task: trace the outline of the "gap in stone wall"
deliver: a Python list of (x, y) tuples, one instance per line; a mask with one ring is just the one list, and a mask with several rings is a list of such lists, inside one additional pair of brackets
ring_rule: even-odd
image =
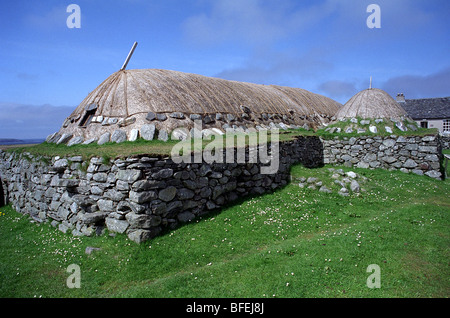
[(5, 193), (3, 189), (3, 184), (1, 178), (0, 179), (0, 207), (2, 207), (6, 205), (6, 201), (5, 197), (6, 199)]

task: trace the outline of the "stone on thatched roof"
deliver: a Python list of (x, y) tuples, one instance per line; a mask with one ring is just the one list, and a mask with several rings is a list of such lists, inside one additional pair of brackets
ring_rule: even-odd
[(203, 123), (222, 129), (225, 122), (238, 126), (254, 127), (262, 121), (268, 125), (270, 121), (301, 125), (306, 122), (318, 124), (331, 118), (341, 105), (330, 98), (301, 89), (271, 85), (264, 85), (232, 81), (175, 71), (154, 69), (137, 69), (135, 70), (121, 70), (112, 74), (88, 95), (65, 121), (59, 133), (60, 135), (64, 133), (81, 136), (86, 140), (96, 138), (108, 132), (112, 135), (118, 128), (130, 135), (132, 129), (140, 129), (144, 124), (154, 123), (158, 131), (171, 131), (178, 127), (192, 128), (194, 118), (201, 118)]
[(360, 92), (355, 95), (337, 112), (335, 116), (337, 119), (346, 118), (354, 118), (358, 117), (365, 118), (377, 118), (400, 119), (407, 117), (406, 111), (386, 92), (380, 89), (374, 88), (370, 88)]

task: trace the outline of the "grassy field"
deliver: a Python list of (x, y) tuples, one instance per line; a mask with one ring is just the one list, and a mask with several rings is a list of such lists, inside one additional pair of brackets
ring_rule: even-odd
[[(311, 170), (298, 165), (291, 168), (293, 181), (286, 187), (273, 193), (246, 199), (205, 218), (193, 222), (140, 245), (130, 241), (124, 235), (93, 237), (73, 237), (58, 231), (47, 224), (31, 224), (28, 218), (7, 207), (0, 208), (0, 297), (191, 297), (195, 298), (212, 297), (297, 298), (324, 297), (450, 297), (449, 247), (450, 243), (450, 183), (416, 175), (378, 170), (351, 169), (368, 179), (361, 185), (365, 191), (342, 197), (336, 193), (324, 193), (298, 186), (297, 180), (302, 177), (316, 177), (333, 190), (331, 173), (327, 167)], [(68, 288), (66, 282), (70, 274), (67, 269), (70, 264), (79, 265), (81, 273), (81, 288)], [(366, 270), (370, 264), (377, 264), (380, 269), (381, 288), (368, 288), (366, 282), (370, 274)], [(88, 246), (100, 248), (89, 255), (84, 252)]]

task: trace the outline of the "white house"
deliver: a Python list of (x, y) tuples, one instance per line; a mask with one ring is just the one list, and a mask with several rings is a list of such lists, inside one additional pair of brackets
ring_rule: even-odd
[(420, 127), (427, 128), (437, 128), (441, 134), (445, 132), (450, 133), (450, 97), (415, 99), (405, 99), (404, 93), (398, 93), (396, 99), (399, 104), (403, 107), (411, 118), (417, 122)]

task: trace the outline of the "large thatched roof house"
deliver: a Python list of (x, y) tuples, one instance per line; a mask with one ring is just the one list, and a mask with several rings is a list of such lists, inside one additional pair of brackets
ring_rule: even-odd
[(332, 99), (302, 89), (270, 85), (263, 85), (233, 81), (174, 71), (154, 69), (137, 69), (133, 70), (121, 70), (112, 74), (88, 95), (65, 121), (59, 132), (47, 137), (48, 142), (66, 143), (70, 144), (95, 142), (134, 140), (138, 134), (148, 139), (147, 131), (157, 131), (149, 137), (156, 137), (159, 130), (162, 139), (166, 139), (174, 129), (181, 127), (192, 129), (195, 120), (202, 120), (203, 128), (215, 129), (217, 133), (236, 130), (243, 131), (251, 128), (264, 129), (274, 125), (302, 125), (306, 123), (312, 126), (328, 122), (341, 105)]

